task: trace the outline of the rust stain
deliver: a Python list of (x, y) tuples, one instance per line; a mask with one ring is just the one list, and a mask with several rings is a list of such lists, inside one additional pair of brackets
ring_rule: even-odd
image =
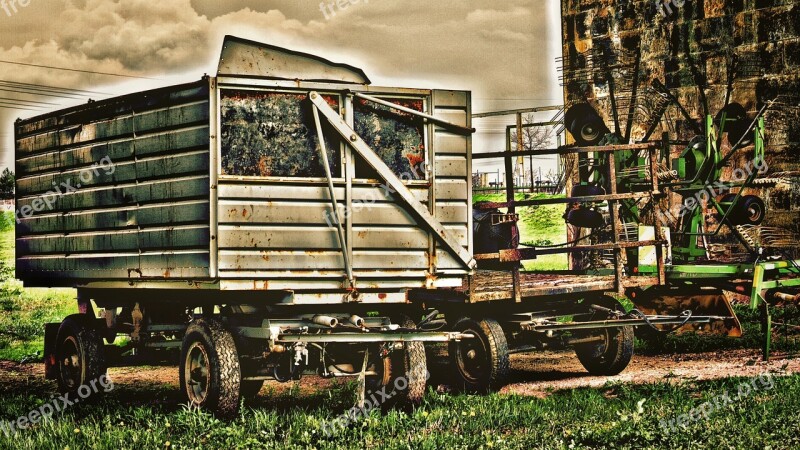
[(269, 288), (269, 282), (267, 281), (260, 282), (256, 280), (253, 280), (253, 290), (268, 290)]

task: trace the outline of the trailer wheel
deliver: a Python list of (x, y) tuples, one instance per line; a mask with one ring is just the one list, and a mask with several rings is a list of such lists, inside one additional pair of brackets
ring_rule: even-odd
[(241, 372), (237, 350), (233, 336), (217, 320), (205, 318), (195, 319), (188, 327), (182, 345), (180, 368), (180, 386), (192, 405), (206, 409), (222, 417), (228, 418), (237, 415), (241, 396)]
[(598, 343), (580, 344), (575, 346), (576, 355), (586, 370), (593, 375), (613, 376), (619, 374), (627, 367), (633, 355), (634, 339), (634, 330), (631, 325), (618, 328), (608, 328), (601, 330), (602, 336), (602, 341)]
[[(617, 328), (603, 328), (580, 337), (600, 337), (599, 341), (585, 343), (575, 345), (574, 349), (579, 360), (586, 370), (593, 375), (611, 376), (616, 375), (623, 371), (631, 361), (634, 350), (634, 329), (631, 325)], [(621, 311), (622, 307), (617, 300), (610, 297), (600, 297), (589, 302), (613, 311)], [(610, 318), (609, 314), (595, 311), (590, 320), (599, 320)]]
[(455, 378), (459, 388), (472, 393), (484, 393), (498, 389), (507, 383), (510, 372), (510, 363), (507, 339), (499, 323), (493, 319), (483, 319), (479, 321), (465, 317), (457, 321), (454, 327), (455, 331), (474, 334), (475, 338), (450, 343), (450, 353), (455, 371)]
[(60, 391), (67, 394), (76, 393), (81, 387), (99, 378), (106, 373), (104, 352), (101, 334), (94, 325), (93, 317), (83, 314), (75, 314), (65, 318), (59, 328), (56, 340), (56, 361), (58, 386)]
[[(399, 407), (418, 406), (422, 401), (426, 391), (429, 374), (427, 370), (427, 359), (424, 344), (420, 342), (405, 342), (402, 351), (395, 351), (390, 354), (391, 383), (388, 390), (393, 392), (391, 400), (384, 407)], [(405, 315), (401, 315), (396, 319), (401, 328), (416, 329), (416, 324), (412, 319)]]

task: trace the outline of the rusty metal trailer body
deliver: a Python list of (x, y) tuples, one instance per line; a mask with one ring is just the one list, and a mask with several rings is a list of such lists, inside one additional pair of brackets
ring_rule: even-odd
[[(425, 392), (426, 364), (423, 343), (471, 338), (460, 333), (418, 330), (410, 316), (422, 317), (407, 298), (409, 290), (459, 286), (475, 264), (471, 257), (471, 113), (469, 92), (373, 87), (361, 70), (310, 55), (228, 36), (224, 42), (217, 76), (191, 83), (100, 101), (16, 122), (17, 277), (30, 287), (76, 286), (80, 313), (45, 328), (45, 372), (68, 393), (103, 373), (109, 365), (134, 365), (175, 356), (169, 351), (179, 349), (181, 386), (191, 402), (229, 416), (237, 411), (240, 399), (254, 395), (265, 379), (294, 380), (305, 374), (360, 377), (370, 390), (404, 388), (394, 398), (417, 402)], [(111, 345), (119, 334), (130, 338), (124, 348)]]
[[(458, 286), (470, 269), (402, 202), (387, 181), (373, 175), (371, 167), (333, 131), (325, 129), (334, 191), (344, 232), (347, 261), (343, 257), (326, 176), (318, 163), (314, 121), (308, 113), (308, 92), (317, 91), (341, 113), (349, 126), (361, 130), (411, 193), (467, 252), (471, 245), (470, 137), (408, 115), (392, 117), (388, 108), (365, 101), (355, 94), (367, 94), (415, 108), (461, 126), (470, 126), (470, 94), (463, 92), (373, 87), (360, 72), (235, 39), (225, 41), (218, 77), (89, 104), (17, 123), (17, 197), (21, 215), (17, 231), (17, 276), (29, 286), (73, 286), (92, 288), (216, 289), (223, 291), (263, 291), (291, 304), (343, 303), (353, 299), (346, 294), (358, 291), (360, 303), (403, 303), (406, 289)], [(291, 81), (249, 67), (266, 57), (279, 56), (302, 68), (282, 68), (293, 73)], [(286, 141), (295, 136), (294, 142), (255, 149), (263, 140)], [(399, 137), (393, 143), (380, 127), (395, 126)], [(333, 78), (326, 81), (292, 81), (305, 69), (302, 79)], [(355, 285), (348, 285), (346, 263), (350, 264)]]

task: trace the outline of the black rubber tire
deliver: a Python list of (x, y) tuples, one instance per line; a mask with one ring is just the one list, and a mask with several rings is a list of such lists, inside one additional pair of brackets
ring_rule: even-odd
[[(57, 382), (61, 393), (72, 395), (77, 393), (79, 387), (98, 381), (107, 371), (101, 331), (95, 326), (95, 319), (86, 314), (75, 314), (67, 317), (62, 321), (57, 334), (56, 347)], [(98, 394), (104, 390), (98, 390)]]
[(600, 212), (583, 207), (572, 209), (567, 212), (565, 219), (568, 224), (582, 228), (601, 228), (605, 226), (605, 220)]
[(766, 206), (764, 201), (759, 197), (752, 195), (747, 195), (742, 197), (739, 203), (739, 213), (740, 221), (748, 225), (760, 225), (763, 221), (766, 215)]
[(578, 145), (585, 146), (590, 146), (597, 145), (609, 131), (602, 119), (595, 109), (589, 103), (580, 103), (574, 105), (568, 109), (565, 114), (565, 124), (568, 130), (575, 140)]
[[(604, 339), (602, 342), (596, 343), (579, 344), (574, 346), (575, 353), (581, 363), (590, 374), (601, 376), (611, 376), (619, 374), (627, 367), (631, 360), (634, 352), (634, 329), (631, 325), (617, 328), (606, 328), (595, 331), (593, 335), (602, 334)], [(605, 298), (595, 303), (610, 309), (621, 310), (621, 307), (617, 301), (609, 298)], [(591, 320), (599, 320), (603, 318), (599, 312), (594, 314)]]
[[(407, 408), (417, 406), (423, 401), (427, 386), (429, 375), (427, 368), (427, 361), (424, 343), (420, 342), (406, 342), (402, 351), (395, 350), (389, 355), (391, 366), (391, 383), (387, 389), (393, 391), (391, 401), (386, 403), (385, 407)], [(416, 329), (416, 323), (406, 315), (398, 315), (395, 322), (403, 328)]]
[(241, 381), (240, 388), (240, 395), (242, 399), (246, 402), (254, 400), (258, 395), (262, 388), (264, 384), (264, 380), (250, 380), (248, 381)]
[[(728, 221), (734, 225), (760, 225), (763, 221), (766, 215), (766, 206), (763, 200), (759, 197), (752, 195), (746, 195), (741, 197), (739, 201), (728, 216)], [(733, 201), (737, 194), (726, 194), (722, 199), (722, 203), (728, 203)]]
[(453, 380), (457, 390), (469, 393), (479, 393), (484, 394), (498, 389), (507, 384), (510, 373), (510, 359), (508, 345), (504, 331), (498, 322), (493, 319), (474, 320), (467, 316), (458, 320), (452, 328), (456, 331), (475, 334), (475, 338), (451, 343), (449, 353), (454, 371)]
[[(232, 418), (238, 414), (241, 395), (241, 371), (238, 352), (233, 336), (218, 320), (207, 318), (199, 318), (191, 322), (186, 331), (181, 351), (180, 368), (180, 384), (181, 390), (192, 405), (205, 409), (222, 418)], [(190, 369), (195, 373), (195, 382), (188, 379)], [(189, 362), (189, 358), (206, 363), (204, 368), (201, 364)]]
[(576, 197), (599, 196), (606, 194), (605, 189), (599, 186), (593, 185), (586, 185), (581, 184), (573, 186), (570, 197)]

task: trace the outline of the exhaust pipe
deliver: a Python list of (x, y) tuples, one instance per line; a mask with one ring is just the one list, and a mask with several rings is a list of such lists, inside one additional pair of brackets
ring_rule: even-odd
[(365, 326), (365, 322), (363, 318), (359, 316), (355, 315), (351, 315), (349, 319), (349, 322), (353, 325), (357, 327), (362, 328)]
[(336, 318), (328, 316), (322, 315), (316, 315), (312, 317), (312, 322), (318, 325), (333, 328), (337, 326), (339, 322)]

